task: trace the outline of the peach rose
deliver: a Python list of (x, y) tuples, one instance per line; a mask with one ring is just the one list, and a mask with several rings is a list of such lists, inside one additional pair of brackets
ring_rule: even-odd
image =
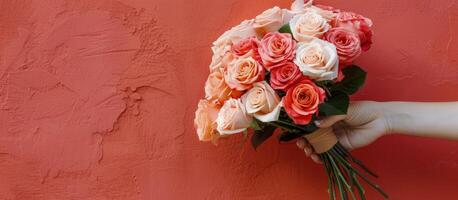
[(198, 104), (198, 107), (195, 113), (194, 125), (197, 131), (197, 134), (199, 138), (199, 140), (204, 141), (213, 141), (215, 142), (217, 138), (218, 140), (219, 135), (216, 130), (216, 118), (218, 114), (218, 109), (210, 105), (208, 101), (206, 100), (200, 100)]
[(316, 38), (321, 38), (325, 32), (326, 32), (332, 27), (328, 24), (327, 20), (320, 15), (314, 12), (306, 12), (305, 14), (297, 15), (290, 20), (290, 25), (292, 33), (295, 39), (300, 42), (309, 42)]
[(213, 72), (219, 70), (223, 70), (227, 68), (227, 66), (237, 57), (229, 50), (224, 52), (220, 52), (221, 54), (222, 55), (216, 54), (214, 54), (212, 58), (212, 61), (210, 65), (210, 72)]
[(227, 100), (232, 97), (233, 98), (238, 98), (241, 96), (241, 92), (236, 91), (231, 89), (226, 83), (223, 74), (221, 70), (216, 70), (210, 74), (205, 84), (205, 97), (208, 101), (217, 106), (222, 106), (226, 100)]
[(254, 19), (254, 27), (258, 33), (258, 34), (263, 35), (267, 34), (265, 33), (273, 32), (277, 31), (292, 18), (293, 14), (288, 11), (289, 10), (278, 8), (280, 7), (274, 7), (265, 11)]
[(230, 99), (225, 102), (223, 106), (220, 110), (216, 119), (217, 127), (217, 131), (222, 135), (228, 135), (242, 132), (246, 130), (250, 125), (252, 121), (252, 117), (248, 115), (245, 108), (240, 99)]
[(332, 44), (323, 40), (315, 39), (308, 43), (299, 43), (296, 55), (294, 62), (299, 68), (304, 75), (312, 79), (317, 80), (332, 80), (337, 78), (338, 72), (339, 56), (338, 58), (336, 47)]
[(258, 82), (254, 84), (253, 88), (248, 91), (242, 98), (242, 102), (245, 104), (246, 108), (248, 114), (252, 114), (255, 118), (263, 122), (270, 122), (278, 120), (281, 108), (281, 100), (274, 90), (270, 87), (268, 83), (264, 81)]
[(333, 28), (325, 34), (324, 38), (328, 41), (336, 46), (340, 65), (343, 66), (350, 64), (361, 54), (361, 47), (359, 38), (357, 34), (352, 31), (342, 27), (336, 27), (338, 28)]
[(304, 78), (293, 85), (289, 87), (283, 101), (285, 109), (289, 116), (296, 124), (305, 125), (310, 123), (313, 117), (318, 111), (318, 107), (325, 99), (325, 91), (321, 88), (316, 85), (311, 80)]
[(261, 41), (259, 49), (259, 53), (263, 62), (264, 67), (268, 70), (270, 70), (273, 68), (284, 65), (285, 63), (293, 60), (295, 55), (296, 47), (296, 42), (292, 38), (291, 34), (275, 32), (271, 32), (264, 36)]
[(240, 24), (227, 31), (218, 38), (213, 44), (212, 48), (213, 54), (212, 61), (210, 65), (210, 70), (212, 73), (215, 69), (220, 68), (229, 62), (230, 62), (233, 57), (231, 50), (232, 45), (246, 38), (253, 37), (257, 37), (257, 34), (254, 28), (253, 29), (254, 20), (245, 20)]
[(250, 57), (240, 57), (231, 62), (226, 70), (225, 69), (224, 75), (227, 85), (231, 88), (240, 91), (244, 91), (253, 87), (253, 84), (264, 79), (265, 72), (263, 68), (254, 58)]

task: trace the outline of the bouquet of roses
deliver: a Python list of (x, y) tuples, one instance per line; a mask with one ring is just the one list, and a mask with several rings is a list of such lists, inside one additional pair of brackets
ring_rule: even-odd
[[(280, 130), (279, 141), (286, 142), (302, 137), (306, 138), (320, 156), (328, 176), (330, 198), (355, 199), (357, 191), (361, 199), (365, 199), (365, 191), (359, 181), (363, 180), (387, 198), (386, 194), (380, 187), (369, 180), (365, 174), (377, 176), (340, 145), (332, 129), (319, 129), (313, 122), (321, 117), (346, 114), (349, 103), (349, 96), (355, 93), (365, 82), (366, 72), (352, 63), (364, 52), (369, 50), (372, 42), (371, 20), (355, 13), (343, 11), (327, 6), (313, 5), (312, 1), (294, 0), (291, 9), (283, 9), (276, 7), (267, 10), (253, 19), (245, 21), (225, 33), (213, 43), (212, 49), (214, 54), (210, 66), (210, 74), (205, 85), (205, 99), (199, 101), (194, 122), (200, 141), (216, 141), (220, 138), (243, 132), (248, 137), (248, 130), (251, 130), (251, 143), (255, 148), (273, 135), (276, 130)], [(360, 169), (367, 173), (362, 173)]]

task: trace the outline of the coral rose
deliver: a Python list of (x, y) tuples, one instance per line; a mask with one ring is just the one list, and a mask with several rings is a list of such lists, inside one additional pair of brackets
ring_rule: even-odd
[(286, 95), (283, 100), (283, 104), (288, 115), (296, 124), (305, 125), (310, 123), (313, 117), (318, 111), (318, 107), (320, 103), (324, 102), (325, 98), (325, 91), (321, 88), (314, 84), (311, 80), (305, 78), (288, 88)]
[(238, 133), (247, 130), (252, 121), (252, 117), (248, 115), (245, 108), (240, 99), (230, 99), (225, 102), (223, 106), (220, 110), (216, 119), (217, 127), (217, 131), (222, 135), (228, 135)]
[(294, 62), (299, 68), (304, 75), (312, 79), (321, 81), (322, 80), (332, 80), (337, 78), (338, 73), (338, 69), (339, 59), (337, 53), (336, 47), (332, 44), (323, 40), (315, 39), (308, 43), (299, 43), (296, 55)]
[(194, 125), (196, 129), (199, 140), (204, 141), (211, 141), (215, 142), (219, 135), (216, 130), (216, 120), (218, 113), (218, 109), (214, 107), (206, 100), (200, 100), (198, 104), (198, 107), (195, 113)]
[(252, 114), (255, 118), (263, 122), (270, 122), (278, 120), (281, 108), (281, 99), (275, 91), (271, 88), (267, 82), (263, 81), (262, 82), (258, 82), (254, 84), (253, 88), (248, 91), (242, 98), (242, 102), (245, 104), (246, 108), (248, 114)]
[(234, 55), (241, 57), (245, 57), (249, 56), (253, 57), (256, 61), (261, 62), (262, 62), (260, 56), (258, 52), (258, 49), (260, 41), (256, 38), (258, 37), (253, 36), (253, 37), (246, 38), (234, 44), (233, 45), (231, 51)]
[(335, 45), (336, 47), (340, 65), (343, 66), (350, 64), (360, 55), (362, 50), (359, 38), (357, 34), (352, 31), (342, 27), (337, 27), (330, 30), (325, 34), (324, 39)]
[(275, 89), (284, 90), (289, 86), (294, 83), (298, 80), (303, 76), (301, 72), (297, 66), (293, 63), (292, 62), (288, 62), (282, 66), (272, 69), (270, 75), (270, 82), (271, 86)]
[(224, 75), (226, 82), (230, 88), (240, 91), (244, 91), (248, 89), (252, 88), (253, 84), (264, 79), (265, 72), (263, 68), (254, 58), (250, 57), (240, 57), (231, 62), (226, 70), (225, 69)]
[(291, 35), (286, 33), (271, 32), (264, 36), (261, 42), (259, 49), (258, 49), (264, 66), (267, 70), (271, 70), (273, 68), (284, 65), (285, 63), (294, 59), (296, 47), (296, 42), (293, 40)]

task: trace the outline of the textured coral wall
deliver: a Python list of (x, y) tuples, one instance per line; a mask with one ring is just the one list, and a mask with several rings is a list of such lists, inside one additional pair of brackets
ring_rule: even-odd
[[(275, 5), (286, 7), (290, 4), (289, 0), (90, 0), (0, 0), (0, 200), (69, 200), (193, 199), (327, 199), (325, 176), (320, 166), (313, 164), (292, 144), (278, 144), (272, 140), (255, 152), (239, 137), (225, 141), (218, 147), (198, 142), (192, 127), (193, 114), (197, 101), (201, 98), (210, 60), (210, 43), (226, 29)], [(458, 0), (319, 0), (317, 2), (362, 13), (373, 19), (376, 33), (373, 49), (357, 61), (370, 72), (367, 87), (354, 99), (439, 101), (458, 100)], [(395, 200), (424, 199), (456, 199), (458, 195), (458, 142), (399, 136), (390, 136), (380, 140), (373, 145), (354, 152), (381, 175), (380, 182)], [(380, 199), (373, 191), (368, 190), (368, 199)]]

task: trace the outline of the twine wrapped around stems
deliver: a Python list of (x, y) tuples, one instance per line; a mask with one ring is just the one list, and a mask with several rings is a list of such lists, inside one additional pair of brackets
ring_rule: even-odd
[(310, 134), (304, 135), (303, 137), (307, 139), (314, 149), (318, 154), (324, 153), (328, 151), (337, 144), (338, 140), (332, 128), (330, 127), (331, 128), (327, 128), (319, 129), (314, 132)]

